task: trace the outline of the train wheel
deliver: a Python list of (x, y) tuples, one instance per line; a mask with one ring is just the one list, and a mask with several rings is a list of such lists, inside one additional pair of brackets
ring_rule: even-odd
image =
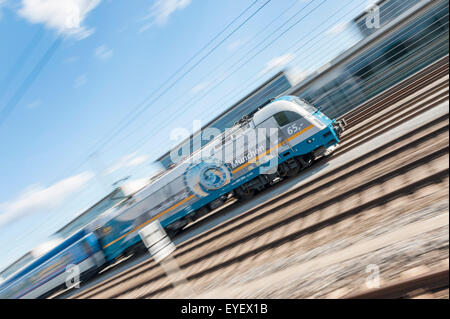
[(287, 176), (287, 173), (282, 164), (278, 166), (278, 176), (281, 178), (283, 178)]
[(235, 195), (239, 201), (247, 201), (253, 197), (255, 191), (253, 189), (238, 187), (235, 191)]
[(300, 170), (302, 165), (299, 161), (294, 159), (296, 161), (297, 165), (295, 167), (291, 168), (290, 167), (286, 174), (288, 178), (289, 177), (292, 177), (298, 174)]
[(304, 169), (312, 165), (313, 161), (312, 157), (309, 153), (298, 158), (298, 160), (300, 163), (302, 167), (302, 169)]
[(166, 233), (170, 239), (172, 239), (181, 232), (181, 229), (166, 228), (166, 230), (165, 228)]
[(196, 211), (195, 215), (195, 219), (193, 220), (195, 220), (204, 216), (210, 212), (210, 209), (206, 206), (204, 206), (200, 208)]

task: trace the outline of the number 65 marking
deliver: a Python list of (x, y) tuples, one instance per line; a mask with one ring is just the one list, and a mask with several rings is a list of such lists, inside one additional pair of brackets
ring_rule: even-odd
[(299, 126), (298, 128), (297, 124), (294, 124), (290, 125), (287, 129), (287, 133), (290, 135), (292, 135), (298, 132), (299, 130)]

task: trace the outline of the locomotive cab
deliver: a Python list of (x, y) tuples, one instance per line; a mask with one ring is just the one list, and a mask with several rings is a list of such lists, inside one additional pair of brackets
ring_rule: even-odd
[(272, 101), (254, 115), (253, 122), (256, 128), (262, 128), (277, 127), (279, 138), (277, 147), (282, 159), (286, 159), (304, 155), (311, 153), (316, 158), (329, 154), (337, 147), (340, 140), (340, 136), (344, 128), (344, 123), (329, 119), (326, 115), (309, 103), (295, 96), (283, 96)]

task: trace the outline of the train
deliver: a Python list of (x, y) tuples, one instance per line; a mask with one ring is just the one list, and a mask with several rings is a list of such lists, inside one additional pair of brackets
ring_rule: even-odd
[[(206, 145), (187, 157), (147, 187), (134, 195), (127, 205), (118, 210), (101, 215), (97, 223), (97, 234), (106, 255), (107, 261), (112, 261), (140, 242), (138, 230), (157, 218), (170, 234), (175, 234), (190, 222), (225, 203), (230, 195), (243, 201), (270, 184), (277, 178), (295, 174), (301, 169), (307, 167), (316, 159), (324, 155), (329, 150), (335, 148), (339, 142), (344, 123), (330, 119), (310, 104), (294, 96), (284, 96), (271, 101), (251, 115), (245, 117), (232, 128), (219, 135)], [(273, 170), (275, 164), (277, 169)]]
[(117, 260), (143, 246), (138, 231), (153, 221), (158, 220), (171, 236), (183, 229), (188, 223), (210, 211), (218, 208), (231, 196), (243, 201), (280, 179), (292, 176), (311, 165), (315, 160), (329, 155), (338, 147), (345, 124), (345, 120), (330, 119), (308, 102), (295, 96), (283, 96), (268, 101), (251, 114), (246, 115), (231, 128), (218, 135), (207, 144), (188, 156), (131, 197), (99, 215), (97, 219), (27, 266), (20, 270), (0, 285), (0, 298), (36, 298), (46, 296), (66, 285), (68, 267), (77, 266), (80, 278), (89, 278)]
[(80, 277), (73, 280), (75, 282), (94, 276), (101, 268), (105, 263), (105, 259), (97, 238), (92, 232), (82, 229), (71, 236), (49, 251), (14, 274), (0, 285), (0, 298), (5, 299), (32, 299), (47, 296), (59, 289), (67, 283), (71, 282), (67, 275), (68, 271), (73, 264), (77, 266), (75, 275)]

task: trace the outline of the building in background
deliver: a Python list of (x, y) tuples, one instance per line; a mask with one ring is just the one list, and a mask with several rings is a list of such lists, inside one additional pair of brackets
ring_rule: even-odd
[[(299, 96), (312, 103), (328, 116), (334, 118), (342, 116), (362, 103), (403, 80), (437, 60), (447, 55), (449, 51), (448, 44), (449, 35), (448, 30), (448, 0), (424, 0), (418, 1), (387, 0), (378, 2), (381, 12), (389, 10), (390, 14), (389, 19), (380, 19), (381, 28), (375, 28), (357, 43), (311, 74), (287, 93)], [(368, 11), (364, 11), (354, 21), (353, 26), (365, 32), (363, 22)]]
[[(354, 19), (353, 21), (361, 33), (363, 37), (367, 37), (377, 31), (378, 28), (381, 28), (411, 8), (418, 3), (425, 0), (381, 0), (372, 5), (369, 10), (363, 12)], [(376, 11), (372, 11), (373, 8), (377, 8), (379, 13), (379, 26), (374, 26), (375, 19), (373, 15)]]

